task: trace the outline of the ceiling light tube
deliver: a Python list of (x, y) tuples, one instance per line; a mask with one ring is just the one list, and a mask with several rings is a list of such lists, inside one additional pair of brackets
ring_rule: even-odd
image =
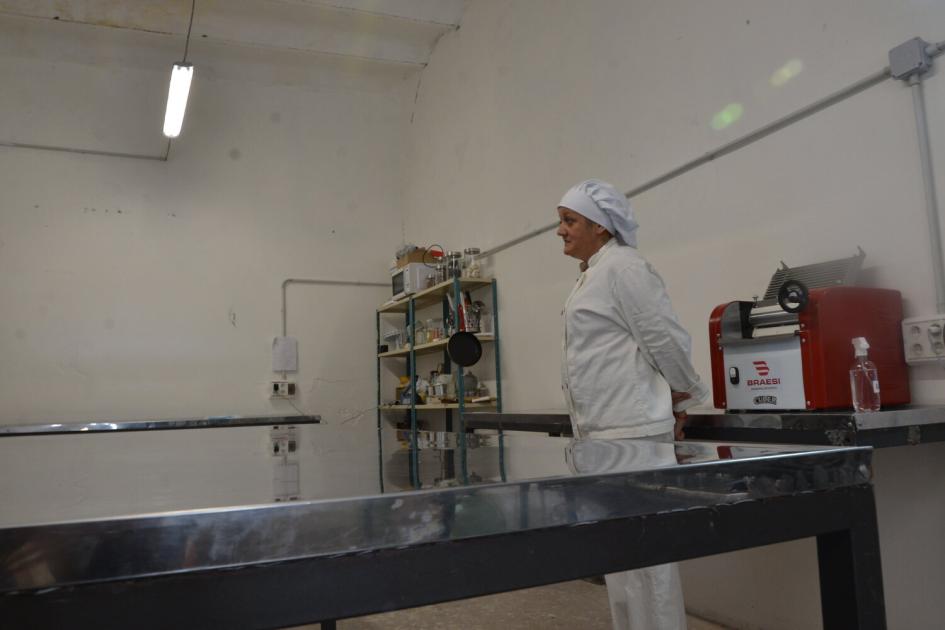
[(174, 64), (171, 75), (163, 131), (164, 135), (171, 139), (179, 136), (181, 130), (194, 69), (192, 64), (183, 62)]

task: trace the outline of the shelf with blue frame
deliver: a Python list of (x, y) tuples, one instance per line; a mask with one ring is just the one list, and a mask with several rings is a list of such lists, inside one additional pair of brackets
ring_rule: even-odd
[[(438, 403), (428, 404), (420, 403), (413, 406), (417, 411), (434, 410), (457, 410), (461, 408), (458, 403)], [(497, 405), (497, 401), (494, 400), (489, 402), (465, 402), (463, 409), (494, 409)], [(411, 405), (399, 404), (384, 404), (379, 407), (382, 411), (408, 411), (412, 409)]]
[[(463, 483), (468, 483), (465, 441), (466, 429), (463, 415), (466, 410), (494, 409), (501, 414), (502, 400), (497, 286), (495, 279), (479, 278), (453, 278), (401, 299), (389, 301), (379, 306), (376, 313), (376, 330), (377, 346), (381, 346), (381, 317), (388, 315), (403, 315), (407, 339), (404, 348), (377, 353), (377, 422), (380, 489), (384, 489), (383, 433), (383, 415), (398, 412), (409, 415), (410, 447), (410, 485), (415, 488), (420, 488), (419, 451), (417, 446), (418, 424), (417, 413), (425, 411), (439, 411), (445, 414), (446, 431), (453, 431), (455, 427), (459, 449), (459, 473), (455, 476)], [(413, 396), (410, 404), (385, 404), (382, 399), (381, 364), (383, 359), (406, 359), (407, 383), (415, 383), (418, 375), (416, 357), (442, 352), (444, 372), (452, 374), (458, 365), (452, 362), (447, 351), (448, 337), (422, 344), (415, 344), (418, 311), (440, 305), (445, 326), (446, 320), (459, 321), (458, 308), (464, 292), (491, 289), (493, 330), (489, 333), (476, 335), (481, 343), (489, 343), (493, 348), (496, 383), (494, 397), (488, 402), (465, 402), (465, 378), (462, 368), (455, 371), (458, 403), (421, 404)], [(500, 476), (503, 481), (506, 477), (504, 463), (500, 448)], [(451, 459), (447, 464), (455, 468), (455, 462)], [(453, 415), (454, 410), (457, 416), (455, 426)]]
[(450, 293), (455, 293), (457, 280), (461, 291), (473, 290), (487, 287), (494, 283), (494, 280), (486, 278), (455, 278), (440, 283), (416, 293), (399, 299), (386, 302), (377, 309), (379, 313), (407, 313), (411, 302), (415, 311), (439, 303)]
[[(414, 350), (417, 355), (423, 355), (435, 353), (444, 350), (449, 340), (448, 338), (442, 338), (434, 341), (422, 344), (418, 344)], [(406, 357), (410, 354), (411, 347), (409, 346), (395, 350), (389, 351), (377, 354), (379, 358), (400, 357)], [(496, 341), (494, 334), (485, 334), (479, 333), (475, 335), (482, 343), (488, 343)]]

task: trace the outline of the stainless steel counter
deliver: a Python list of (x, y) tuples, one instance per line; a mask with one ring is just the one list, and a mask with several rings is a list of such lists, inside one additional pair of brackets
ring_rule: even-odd
[[(635, 440), (601, 441), (614, 465), (613, 472), (330, 500), (162, 513), (0, 529), (0, 617), (12, 627), (95, 627), (274, 627), (335, 619), (567, 580), (810, 536), (818, 537), (825, 628), (885, 626), (872, 488), (870, 448), (802, 450), (692, 443), (676, 445)], [(649, 448), (676, 451), (675, 461), (665, 466), (626, 470)]]
[(945, 407), (909, 407), (866, 413), (856, 413), (852, 411), (822, 412), (772, 413), (768, 414), (744, 413), (696, 414), (690, 415), (686, 430), (687, 436), (697, 439), (744, 440), (759, 442), (845, 445), (867, 445), (880, 448), (940, 441), (945, 440)]
[[(852, 411), (745, 413), (690, 413), (686, 431), (687, 438), (705, 440), (740, 441), (781, 444), (812, 444), (842, 446), (865, 445), (879, 448), (945, 440), (945, 407), (908, 407), (868, 413), (856, 413)], [(473, 413), (466, 416), (467, 426), (472, 428), (543, 432), (556, 435), (571, 435), (570, 420), (568, 414), (519, 414)]]
[(0, 437), (10, 437), (34, 435), (114, 433), (123, 432), (165, 430), (179, 430), (260, 426), (316, 424), (321, 423), (321, 416), (317, 415), (234, 417), (230, 416), (184, 419), (159, 419), (112, 421), (87, 421), (52, 423), (31, 423), (15, 425), (0, 425)]

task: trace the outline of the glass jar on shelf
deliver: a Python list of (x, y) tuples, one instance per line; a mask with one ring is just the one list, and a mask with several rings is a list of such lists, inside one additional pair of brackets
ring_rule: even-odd
[(480, 248), (474, 247), (464, 249), (464, 254), (463, 265), (464, 271), (463, 276), (470, 278), (481, 278), (481, 268), (479, 260), (480, 252)]
[(479, 322), (480, 332), (483, 334), (494, 334), (494, 323), (491, 312), (486, 304), (482, 302), (476, 302), (479, 306)]
[(429, 341), (428, 330), (425, 324), (421, 321), (418, 321), (415, 327), (415, 333), (416, 345), (426, 344)]
[(429, 278), (429, 286), (434, 286), (439, 283), (443, 282), (447, 279), (446, 266), (446, 254), (440, 246), (436, 245), (427, 249), (429, 256), (424, 258), (424, 263), (433, 270)]
[(463, 252), (452, 250), (447, 252), (447, 272), (448, 278), (461, 277), (463, 270)]

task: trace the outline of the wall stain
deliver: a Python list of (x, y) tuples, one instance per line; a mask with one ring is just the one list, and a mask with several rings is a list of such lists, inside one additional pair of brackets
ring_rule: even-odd
[(228, 314), (229, 321), (233, 327), (237, 327), (237, 314), (234, 308), (230, 307)]
[(16, 329), (15, 334), (16, 339), (25, 340), (27, 336), (27, 335), (26, 331), (22, 329)]
[(113, 330), (115, 327), (115, 321), (111, 318), (106, 318), (104, 321), (104, 328), (107, 330)]
[(238, 148), (234, 148), (229, 151), (229, 157), (233, 160), (239, 160), (241, 157), (241, 153), (239, 149)]
[(282, 116), (280, 112), (272, 112), (270, 115), (270, 119), (272, 123), (277, 123), (281, 122), (282, 118)]

